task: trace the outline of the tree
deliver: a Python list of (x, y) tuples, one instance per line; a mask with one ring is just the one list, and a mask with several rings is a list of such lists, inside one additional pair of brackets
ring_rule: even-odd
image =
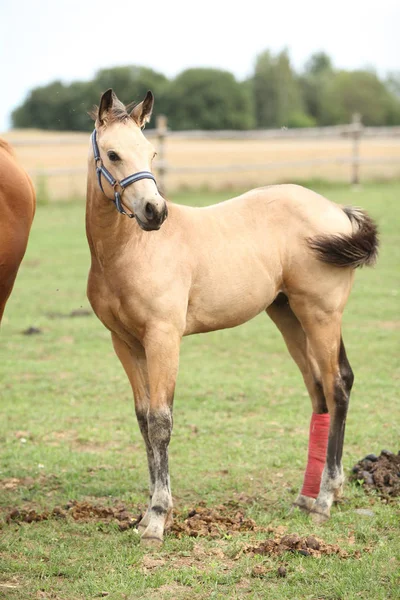
[(387, 122), (388, 125), (400, 125), (400, 71), (390, 73), (386, 82), (386, 85), (392, 97), (391, 105), (389, 111)]
[(288, 52), (284, 50), (274, 57), (270, 51), (265, 51), (257, 57), (253, 81), (253, 94), (257, 127), (279, 127), (291, 125), (292, 118), (297, 115), (297, 121), (300, 115), (304, 115), (304, 111), (300, 87), (296, 76), (291, 66)]
[(248, 129), (254, 127), (254, 117), (249, 87), (245, 84), (237, 82), (233, 75), (229, 72), (215, 69), (198, 68), (185, 70), (171, 83), (167, 97), (166, 111), (171, 129), (179, 130), (198, 129), (214, 130), (221, 129)]
[(115, 92), (121, 101), (127, 104), (133, 102), (138, 102), (142, 101), (148, 90), (152, 91), (155, 97), (155, 102), (153, 115), (150, 124), (146, 127), (154, 127), (156, 122), (157, 115), (165, 113), (166, 107), (166, 95), (170, 82), (164, 75), (146, 67), (132, 65), (128, 66), (109, 68), (98, 71), (92, 84), (97, 88), (98, 98), (107, 89), (111, 87)]
[(67, 113), (68, 125), (67, 129), (75, 131), (90, 131), (93, 127), (93, 121), (88, 113), (94, 104), (98, 103), (100, 96), (96, 87), (92, 82), (78, 82), (71, 83), (68, 89), (69, 93), (69, 100), (65, 107)]
[(11, 114), (14, 127), (36, 127), (42, 129), (68, 129), (68, 115), (66, 110), (69, 99), (68, 90), (66, 86), (60, 81), (55, 81), (47, 86), (36, 88), (32, 90), (25, 102)]
[(328, 82), (324, 91), (324, 98), (322, 107), (321, 124), (350, 123), (353, 113), (361, 113), (363, 124), (374, 126), (392, 124), (396, 120), (395, 116), (400, 107), (400, 103), (374, 72), (366, 70), (348, 71), (337, 71)]
[(326, 53), (322, 52), (318, 52), (311, 55), (311, 56), (306, 63), (305, 70), (305, 74), (308, 75), (318, 76), (324, 74), (333, 72), (333, 68), (331, 59)]
[(319, 52), (312, 55), (306, 63), (304, 73), (300, 76), (299, 81), (302, 92), (306, 112), (314, 119), (316, 124), (322, 124), (323, 105), (330, 100), (326, 94), (326, 88), (330, 80), (334, 77), (334, 72), (331, 60), (327, 54), (323, 52)]
[(392, 73), (384, 83), (373, 71), (364, 70), (348, 71), (334, 69), (328, 54), (321, 52), (313, 54), (307, 62), (303, 73), (299, 77), (292, 68), (288, 54), (286, 49), (275, 56), (267, 50), (257, 57), (254, 74), (248, 81), (238, 82), (230, 72), (216, 69), (200, 68), (186, 70), (171, 81), (162, 74), (146, 67), (131, 65), (99, 70), (92, 81), (78, 81), (68, 84), (58, 81), (33, 89), (23, 103), (12, 112), (13, 127), (34, 127), (42, 129), (90, 131), (94, 124), (88, 114), (103, 92), (111, 86), (125, 104), (141, 101), (149, 89), (153, 91), (156, 100), (154, 112), (150, 127), (155, 127), (157, 114), (167, 114), (171, 129), (250, 129), (254, 127), (298, 127), (349, 123), (354, 112), (360, 113), (366, 125), (400, 125), (400, 73)]
[[(74, 82), (68, 85), (57, 80), (44, 87), (34, 88), (21, 106), (12, 112), (13, 127), (36, 127), (42, 129), (89, 131), (93, 126), (93, 122), (87, 112), (97, 103), (105, 90), (112, 87), (124, 103), (142, 100), (149, 88), (155, 93), (156, 99), (155, 115), (159, 114), (165, 110), (164, 101), (166, 87), (169, 83), (167, 78), (163, 75), (145, 67), (130, 66), (105, 69), (98, 72), (93, 81), (85, 82)], [(152, 127), (156, 119), (153, 117)]]

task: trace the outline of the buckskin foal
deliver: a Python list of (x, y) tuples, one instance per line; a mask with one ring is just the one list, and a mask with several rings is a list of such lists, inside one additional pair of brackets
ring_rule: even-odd
[(7, 300), (11, 293), (21, 261), (25, 253), (31, 226), (35, 211), (35, 192), (30, 179), (23, 169), (18, 165), (10, 145), (4, 140), (0, 138), (0, 210), (1, 214), (0, 221), (0, 322), (1, 322)]
[(182, 336), (237, 326), (265, 311), (281, 331), (290, 353), (301, 371), (312, 402), (308, 463), (302, 489), (294, 504), (311, 513), (318, 523), (327, 519), (333, 501), (340, 496), (343, 484), (342, 453), (346, 415), (353, 378), (341, 336), (342, 314), (352, 286), (355, 267), (374, 264), (377, 251), (377, 229), (368, 215), (358, 209), (338, 206), (312, 191), (296, 185), (279, 185), (256, 189), (225, 202), (205, 208), (195, 208), (167, 203), (158, 191), (151, 169), (154, 149), (141, 132), (153, 108), (153, 97), (150, 91), (142, 103), (128, 110), (109, 89), (101, 98), (89, 152), (86, 226), (92, 261), (88, 283), (88, 297), (97, 316), (110, 331), (114, 347), (132, 386), (138, 423), (146, 445), (150, 479), (150, 504), (139, 526), (143, 542), (156, 544), (162, 541), (165, 526), (172, 520), (172, 502), (168, 464), (168, 449), (172, 428), (172, 407)]

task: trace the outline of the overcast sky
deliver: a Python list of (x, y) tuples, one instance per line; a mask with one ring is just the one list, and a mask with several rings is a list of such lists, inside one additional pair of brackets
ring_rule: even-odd
[(327, 2), (320, 0), (241, 0), (164, 1), (104, 0), (0, 0), (0, 132), (10, 128), (10, 112), (23, 101), (32, 88), (59, 79), (65, 82), (90, 79), (99, 68), (131, 64), (150, 67), (172, 77), (186, 68), (204, 66), (226, 69), (242, 80), (252, 72), (257, 54), (268, 48), (275, 52), (287, 47), (295, 67), (299, 69), (313, 52), (324, 50), (332, 57), (335, 66), (345, 68), (374, 67), (381, 76), (400, 69), (400, 0), (338, 0)]

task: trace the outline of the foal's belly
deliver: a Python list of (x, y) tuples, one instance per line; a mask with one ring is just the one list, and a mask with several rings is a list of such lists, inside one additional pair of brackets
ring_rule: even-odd
[(263, 272), (259, 278), (242, 278), (230, 277), (212, 280), (207, 282), (198, 289), (192, 289), (190, 294), (184, 335), (199, 333), (234, 327), (244, 323), (255, 317), (271, 304), (279, 291), (277, 284), (267, 273)]

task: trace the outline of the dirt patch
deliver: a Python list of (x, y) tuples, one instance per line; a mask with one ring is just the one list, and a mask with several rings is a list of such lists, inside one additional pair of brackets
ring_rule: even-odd
[(382, 321), (378, 322), (381, 329), (390, 330), (399, 330), (400, 328), (400, 320), (396, 320), (392, 321)]
[(184, 534), (193, 537), (201, 537), (220, 538), (240, 532), (253, 531), (260, 531), (253, 519), (246, 517), (243, 510), (222, 504), (212, 508), (200, 505), (186, 513), (176, 513), (170, 532), (180, 539)]
[(347, 558), (351, 556), (359, 558), (361, 552), (357, 551), (350, 555), (347, 551), (341, 549), (339, 545), (326, 543), (322, 539), (312, 536), (302, 537), (296, 534), (288, 535), (277, 535), (264, 541), (257, 546), (247, 545), (243, 547), (238, 556), (243, 553), (254, 555), (281, 555), (287, 552), (297, 553), (305, 556), (320, 557), (324, 555), (335, 555), (341, 558)]
[(119, 503), (111, 507), (97, 505), (84, 501), (82, 502), (72, 501), (63, 507), (56, 507), (51, 510), (46, 510), (42, 512), (38, 512), (34, 509), (19, 509), (15, 508), (9, 511), (5, 518), (6, 523), (16, 522), (17, 523), (31, 523), (43, 521), (51, 519), (72, 517), (73, 520), (80, 522), (88, 522), (93, 521), (106, 523), (115, 522), (121, 531), (136, 527), (141, 518), (141, 514), (135, 517), (130, 514), (123, 503)]
[(64, 443), (69, 443), (75, 440), (78, 436), (78, 432), (72, 428), (67, 430), (51, 431), (42, 437), (42, 440), (47, 444), (45, 445), (58, 446)]
[(66, 512), (56, 506), (52, 511), (48, 511), (38, 512), (34, 509), (22, 509), (20, 510), (16, 508), (11, 510), (6, 516), (6, 521), (9, 525), (12, 522), (22, 523), (20, 522), (30, 523), (43, 521), (47, 520), (51, 518), (66, 518)]
[[(0, 489), (7, 490), (15, 490), (22, 486), (27, 485), (28, 484), (23, 483), (25, 479), (13, 478), (6, 478), (0, 481)], [(33, 478), (26, 478), (26, 480), (31, 480), (32, 484), (34, 482)]]
[(120, 453), (121, 454), (129, 454), (142, 449), (140, 444), (125, 443), (115, 440), (108, 441), (88, 440), (77, 437), (77, 438), (71, 441), (71, 445), (73, 449), (78, 451), (97, 455), (111, 451)]
[[(237, 504), (220, 505), (210, 508), (202, 504), (187, 512), (177, 511), (174, 515), (174, 523), (168, 532), (179, 539), (184, 536), (195, 537), (205, 537), (213, 539), (218, 539), (244, 532), (260, 532), (275, 531), (273, 528), (259, 528), (253, 519), (246, 517), (244, 510), (239, 508)], [(141, 513), (133, 513), (121, 501), (112, 506), (106, 506), (86, 501), (72, 501), (63, 507), (56, 507), (52, 510), (37, 512), (34, 508), (22, 509), (13, 509), (8, 512), (5, 519), (7, 523), (14, 522), (37, 522), (54, 518), (62, 518), (71, 517), (74, 521), (81, 522), (95, 521), (104, 523), (115, 522), (121, 531), (136, 527), (142, 517)]]
[(68, 510), (68, 514), (76, 521), (83, 521), (85, 522), (95, 520), (105, 522), (116, 522), (118, 525), (121, 531), (136, 527), (140, 520), (142, 515), (132, 517), (124, 503), (119, 503), (114, 506), (110, 507), (95, 505), (88, 502), (71, 502), (66, 507)]
[(375, 490), (378, 494), (380, 498), (387, 501), (395, 497), (400, 496), (400, 450), (397, 455), (387, 450), (382, 450), (379, 457), (373, 454), (368, 455), (354, 466), (349, 480), (354, 481), (363, 486), (367, 493)]
[(76, 309), (71, 311), (70, 313), (52, 312), (46, 313), (46, 316), (51, 319), (64, 319), (80, 317), (84, 317), (93, 316), (93, 311), (81, 308), (80, 309)]
[[(156, 589), (152, 589), (145, 592), (143, 596), (139, 596), (145, 600), (195, 600), (205, 596), (200, 596), (191, 589), (183, 585), (176, 582), (168, 583), (162, 585)], [(135, 596), (126, 596), (126, 600), (134, 600)]]
[(42, 329), (40, 329), (40, 328), (32, 326), (21, 332), (24, 335), (33, 335), (40, 334), (42, 333)]
[[(66, 430), (52, 431), (46, 434), (42, 439), (47, 445), (56, 446), (69, 445), (72, 450), (82, 452), (99, 455), (104, 452), (113, 451), (128, 454), (142, 449), (141, 444), (128, 443), (124, 443), (120, 440), (115, 440), (101, 441), (95, 438), (97, 431), (90, 432), (90, 438), (82, 437), (76, 429), (70, 429)], [(64, 378), (64, 375), (59, 373), (58, 378)], [(67, 373), (65, 376), (70, 377), (72, 373)]]
[(36, 478), (31, 477), (19, 478), (5, 478), (0, 481), (0, 490), (6, 490), (13, 491), (22, 487), (25, 487), (29, 489), (33, 489), (37, 486), (44, 487), (44, 486), (49, 487), (52, 489), (56, 489), (59, 485), (59, 481), (56, 475), (41, 475)]
[[(6, 594), (5, 590), (10, 590), (17, 589), (23, 586), (23, 584), (19, 582), (16, 578), (11, 579), (13, 580), (7, 581), (1, 581), (0, 584), (0, 594), (2, 593)], [(2, 596), (0, 596), (0, 597), (4, 597)]]
[[(201, 505), (187, 513), (178, 512), (169, 533), (178, 538), (185, 536), (198, 538), (225, 539), (239, 533), (248, 532), (273, 534), (272, 536), (257, 545), (245, 544), (236, 556), (229, 559), (220, 547), (205, 550), (200, 544), (195, 545), (190, 556), (180, 556), (175, 558), (174, 567), (193, 566), (195, 561), (205, 562), (207, 558), (217, 559), (225, 565), (226, 569), (232, 569), (235, 561), (243, 555), (258, 555), (279, 556), (287, 552), (296, 553), (306, 556), (317, 557), (325, 555), (334, 555), (340, 558), (359, 558), (361, 553), (358, 549), (350, 553), (335, 544), (329, 544), (313, 535), (302, 537), (296, 534), (287, 534), (285, 526), (259, 527), (253, 519), (246, 517), (243, 511), (229, 505), (221, 505), (211, 508)], [(77, 522), (116, 523), (120, 531), (136, 528), (143, 514), (134, 515), (127, 509), (126, 505), (120, 502), (112, 506), (97, 505), (87, 501), (72, 501), (63, 507), (56, 507), (52, 510), (40, 512), (32, 508), (11, 510), (5, 517), (6, 523), (35, 523), (52, 519), (62, 519), (71, 518)], [(151, 557), (144, 560), (143, 568), (148, 571), (165, 565), (165, 558)], [(253, 576), (263, 576), (263, 573), (254, 573)]]

